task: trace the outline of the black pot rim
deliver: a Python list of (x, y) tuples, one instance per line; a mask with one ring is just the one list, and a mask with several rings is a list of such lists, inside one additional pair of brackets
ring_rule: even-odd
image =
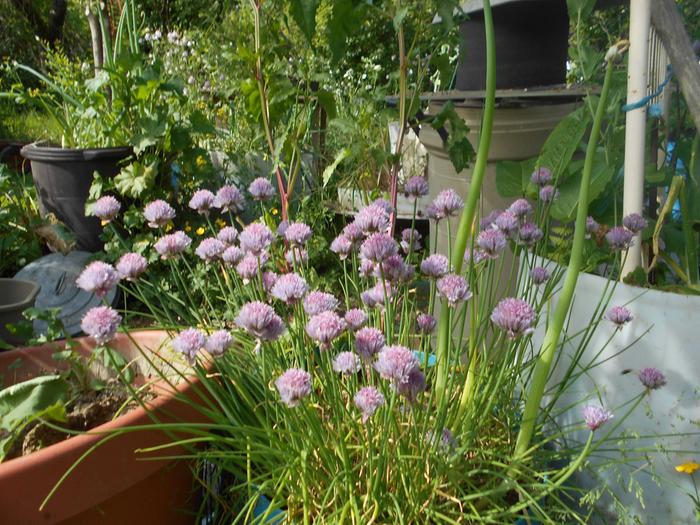
[(24, 146), (20, 151), (21, 156), (31, 161), (66, 162), (124, 159), (133, 153), (133, 148), (129, 146), (106, 148), (78, 149), (63, 148), (36, 142)]
[(0, 287), (9, 286), (17, 286), (23, 288), (25, 295), (23, 299), (14, 303), (0, 304), (0, 313), (3, 313), (17, 311), (22, 311), (34, 303), (36, 297), (39, 293), (41, 289), (41, 286), (35, 282), (21, 279), (7, 278), (0, 278)]

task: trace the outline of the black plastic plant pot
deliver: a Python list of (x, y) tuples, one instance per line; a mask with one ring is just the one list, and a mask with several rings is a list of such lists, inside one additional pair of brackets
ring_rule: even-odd
[(31, 161), (31, 169), (39, 200), (39, 205), (42, 216), (52, 213), (76, 235), (76, 249), (85, 251), (94, 252), (101, 250), (104, 244), (99, 239), (102, 229), (98, 218), (85, 216), (85, 206), (95, 170), (104, 178), (113, 178), (121, 169), (120, 163), (132, 154), (132, 147), (127, 147), (96, 149), (67, 149), (42, 145), (34, 143), (26, 146), (21, 150), (22, 156)]
[[(569, 17), (565, 0), (524, 0), (505, 3), (496, 6), (492, 9), (496, 44), (496, 89), (518, 89), (559, 84), (565, 83), (568, 46)], [(486, 48), (483, 10), (476, 10), (468, 13), (469, 19), (462, 22), (460, 26), (463, 54), (457, 69), (455, 90), (485, 90), (486, 60)]]
[(34, 306), (35, 300), (40, 290), (40, 286), (34, 282), (25, 280), (6, 278), (0, 278), (0, 339), (7, 343), (16, 344), (21, 344), (26, 341), (10, 333), (5, 326), (8, 324), (16, 324), (23, 320), (22, 312), (28, 308)]

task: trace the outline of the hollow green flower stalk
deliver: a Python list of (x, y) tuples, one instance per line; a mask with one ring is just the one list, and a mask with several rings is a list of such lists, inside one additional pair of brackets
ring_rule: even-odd
[(547, 329), (535, 367), (526, 401), (521, 425), (514, 451), (514, 458), (521, 458), (527, 453), (535, 427), (540, 405), (563, 327), (570, 308), (582, 262), (583, 249), (586, 232), (586, 221), (588, 213), (589, 191), (594, 157), (606, 108), (613, 70), (612, 57), (607, 60), (607, 69), (586, 152), (580, 191), (571, 255), (560, 298), (555, 308), (552, 320)]

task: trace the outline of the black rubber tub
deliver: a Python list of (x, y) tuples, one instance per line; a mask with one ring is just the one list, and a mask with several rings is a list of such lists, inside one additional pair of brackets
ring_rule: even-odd
[(95, 170), (104, 178), (112, 178), (120, 171), (122, 162), (132, 154), (132, 147), (96, 149), (67, 149), (34, 143), (22, 148), (21, 155), (30, 161), (33, 179), (37, 189), (40, 210), (43, 216), (51, 212), (72, 231), (76, 236), (78, 250), (93, 252), (101, 250), (103, 245), (99, 238), (102, 229), (98, 218), (85, 216), (85, 205)]
[(13, 335), (6, 328), (6, 324), (16, 324), (23, 320), (22, 312), (26, 309), (32, 307), (40, 290), (40, 286), (34, 282), (25, 280), (6, 278), (0, 278), (0, 339), (7, 343), (16, 344), (21, 344), (26, 341)]
[[(492, 9), (496, 39), (496, 83), (498, 89), (517, 89), (566, 83), (569, 18), (565, 0), (523, 0), (504, 3), (496, 6)], [(457, 71), (455, 90), (485, 90), (486, 53), (483, 9), (468, 13), (469, 19), (460, 23), (460, 33), (464, 54), (461, 58)]]

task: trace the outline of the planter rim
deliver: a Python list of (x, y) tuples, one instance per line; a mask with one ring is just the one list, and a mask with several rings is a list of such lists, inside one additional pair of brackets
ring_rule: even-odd
[(127, 146), (104, 148), (94, 148), (82, 149), (64, 148), (39, 142), (34, 142), (23, 147), (20, 151), (21, 156), (31, 161), (60, 162), (91, 161), (96, 161), (120, 159), (127, 157), (133, 153), (133, 147)]
[(14, 303), (0, 305), (0, 313), (16, 310), (32, 303), (40, 291), (41, 287), (35, 282), (26, 280), (10, 278), (0, 278), (0, 285), (9, 282), (27, 286), (29, 292), (25, 298)]

